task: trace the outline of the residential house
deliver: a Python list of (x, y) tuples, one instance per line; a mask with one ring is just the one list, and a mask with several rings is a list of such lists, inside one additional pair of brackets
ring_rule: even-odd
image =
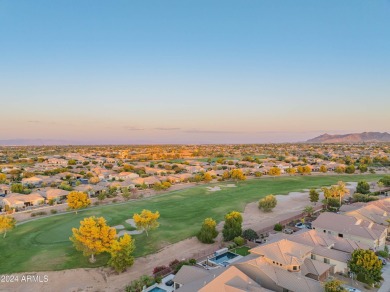
[(369, 249), (367, 245), (345, 238), (338, 237), (314, 230), (309, 230), (305, 229), (291, 235), (279, 233), (275, 235), (271, 235), (268, 240), (270, 242), (279, 241), (277, 240), (285, 239), (302, 244), (313, 247), (311, 254), (311, 259), (314, 260), (326, 263), (332, 266), (331, 273), (335, 273), (340, 272), (345, 274), (348, 270), (348, 260), (350, 259), (350, 255), (354, 250), (359, 248), (364, 249)]
[(373, 223), (386, 226), (390, 228), (389, 224), (390, 216), (390, 198), (384, 199), (367, 203), (356, 203), (349, 205), (344, 205), (340, 208), (340, 212), (345, 215), (354, 217), (358, 219), (366, 220)]
[(11, 193), (2, 199), (1, 203), (3, 207), (7, 206), (7, 204), (9, 208), (12, 208), (19, 209), (31, 206), (36, 206), (41, 204), (45, 202), (45, 198), (40, 195), (39, 193), (23, 194)]
[(0, 184), (0, 196), (4, 196), (10, 193), (10, 186), (5, 184)]
[(69, 194), (69, 191), (58, 189), (48, 188), (50, 189), (45, 189), (41, 191), (37, 191), (47, 200), (45, 201), (53, 200), (57, 202), (62, 201), (66, 199), (68, 194)]
[(42, 179), (34, 176), (34, 177), (27, 178), (23, 178), (21, 182), (23, 186), (31, 186), (29, 185), (36, 187), (40, 187), (42, 185), (43, 181)]
[(135, 173), (129, 172), (120, 172), (119, 174), (113, 173), (114, 174), (109, 174), (108, 178), (111, 180), (113, 179), (115, 180), (119, 180), (134, 179), (139, 177), (139, 175)]
[(320, 215), (312, 224), (313, 228), (319, 232), (321, 232), (342, 238), (346, 238), (366, 245), (373, 250), (383, 250), (385, 245), (387, 233), (387, 227), (365, 220), (356, 218), (352, 216), (348, 216), (340, 214), (325, 212)]

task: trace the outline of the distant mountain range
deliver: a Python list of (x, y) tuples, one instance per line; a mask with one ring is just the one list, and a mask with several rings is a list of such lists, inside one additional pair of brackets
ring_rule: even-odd
[(334, 135), (324, 134), (314, 138), (306, 141), (308, 143), (350, 143), (373, 142), (390, 142), (390, 134), (386, 132), (382, 133), (378, 132), (364, 132), (362, 133), (355, 133), (340, 135)]

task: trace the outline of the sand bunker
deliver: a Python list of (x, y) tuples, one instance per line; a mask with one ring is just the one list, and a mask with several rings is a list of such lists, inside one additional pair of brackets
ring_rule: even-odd
[(221, 191), (221, 188), (218, 186), (214, 186), (216, 187), (207, 187), (207, 190), (213, 192), (217, 191)]
[(124, 235), (125, 234), (133, 235), (142, 234), (143, 232), (143, 230), (132, 230), (134, 231), (121, 230), (118, 234), (117, 232), (117, 237), (120, 237)]
[[(143, 232), (143, 230), (132, 230), (134, 231), (121, 230), (118, 234), (117, 232), (117, 237), (123, 236), (124, 234), (135, 235), (142, 234)], [(125, 222), (132, 226), (136, 228), (136, 225), (133, 219), (127, 219)], [(116, 225), (118, 226), (114, 226), (114, 228), (118, 229), (122, 229), (126, 228), (122, 225)], [(121, 228), (118, 228), (119, 227)]]
[(231, 187), (229, 188), (238, 187), (234, 184), (228, 184), (224, 186), (227, 187)]

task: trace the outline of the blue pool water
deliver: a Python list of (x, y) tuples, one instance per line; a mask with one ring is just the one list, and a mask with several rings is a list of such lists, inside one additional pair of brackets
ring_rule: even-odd
[(236, 258), (238, 255), (231, 252), (227, 252), (225, 253), (209, 259), (212, 261), (218, 264), (221, 264), (232, 259)]
[(151, 291), (150, 289), (149, 292), (165, 292), (167, 291), (158, 287), (154, 287)]

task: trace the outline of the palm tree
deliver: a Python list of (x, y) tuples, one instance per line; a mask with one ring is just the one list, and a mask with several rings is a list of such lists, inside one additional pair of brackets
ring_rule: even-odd
[(335, 191), (340, 200), (340, 205), (341, 207), (341, 202), (342, 198), (350, 192), (348, 188), (347, 188), (345, 183), (341, 181), (340, 180), (335, 188)]
[(304, 208), (304, 212), (307, 213), (308, 216), (311, 217), (312, 213), (313, 215), (314, 209), (312, 206), (307, 206)]

